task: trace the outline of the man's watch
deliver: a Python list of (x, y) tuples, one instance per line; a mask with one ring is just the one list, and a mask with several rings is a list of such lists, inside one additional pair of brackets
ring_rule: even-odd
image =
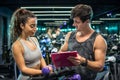
[(87, 58), (85, 58), (85, 62), (80, 64), (83, 66), (87, 66), (88, 62)]

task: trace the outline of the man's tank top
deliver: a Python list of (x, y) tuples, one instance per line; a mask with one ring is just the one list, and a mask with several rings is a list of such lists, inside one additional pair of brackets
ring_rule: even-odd
[(32, 67), (38, 64), (40, 64), (40, 58), (42, 58), (42, 56), (41, 51), (39, 47), (39, 43), (37, 41), (33, 41), (35, 40), (30, 37), (29, 39), (32, 40), (35, 45), (36, 45), (36, 49), (35, 50), (31, 50), (26, 44), (25, 42), (20, 39), (19, 40), (22, 45), (24, 49), (24, 53), (23, 58), (24, 56), (26, 66), (28, 67)]
[[(76, 51), (83, 57), (87, 58), (89, 60), (94, 61), (95, 60), (94, 56), (93, 47), (95, 39), (98, 34), (97, 32), (94, 32), (86, 41), (82, 42), (78, 42), (76, 39), (76, 31), (73, 31), (70, 36), (68, 42), (68, 51)], [(96, 76), (96, 72), (91, 70), (84, 66), (80, 65), (78, 66), (72, 67), (77, 70), (75, 71), (80, 74), (82, 79), (83, 80), (94, 80)]]

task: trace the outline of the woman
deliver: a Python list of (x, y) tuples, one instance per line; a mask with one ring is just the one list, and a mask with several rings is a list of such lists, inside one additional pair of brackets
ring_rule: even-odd
[[(34, 37), (33, 37), (36, 31), (37, 25), (37, 19), (34, 14), (27, 10), (23, 9), (17, 9), (14, 13), (11, 20), (12, 34), (13, 39), (12, 50), (13, 56), (16, 63), (18, 67), (21, 72), (18, 78), (18, 80), (26, 80), (31, 76), (37, 75), (41, 75), (42, 74), (42, 70), (41, 70), (42, 68), (47, 66), (45, 61), (42, 56), (39, 46), (39, 44), (36, 38)], [(48, 66), (51, 71), (52, 69)]]

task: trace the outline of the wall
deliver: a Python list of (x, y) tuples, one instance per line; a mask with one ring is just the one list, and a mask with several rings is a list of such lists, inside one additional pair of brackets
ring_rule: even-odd
[[(12, 14), (12, 11), (8, 8), (4, 7), (0, 7), (0, 63), (2, 63), (2, 55), (5, 50), (4, 47), (9, 46), (7, 47), (8, 49), (10, 45), (9, 40), (10, 42), (10, 36), (8, 36), (9, 34), (10, 29), (9, 28), (10, 19)], [(8, 43), (8, 44), (7, 45), (7, 43)], [(5, 46), (5, 44), (6, 44), (6, 45)]]

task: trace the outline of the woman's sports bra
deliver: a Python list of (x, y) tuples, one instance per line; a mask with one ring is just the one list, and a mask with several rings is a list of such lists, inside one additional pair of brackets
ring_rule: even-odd
[(39, 43), (30, 37), (29, 39), (32, 41), (33, 41), (33, 43), (37, 46), (35, 50), (31, 50), (22, 39), (19, 39), (19, 40), (22, 45), (24, 49), (24, 53), (23, 58), (24, 56), (25, 63), (27, 67), (32, 67), (38, 64), (40, 64), (40, 58), (42, 58), (41, 49), (40, 51)]

